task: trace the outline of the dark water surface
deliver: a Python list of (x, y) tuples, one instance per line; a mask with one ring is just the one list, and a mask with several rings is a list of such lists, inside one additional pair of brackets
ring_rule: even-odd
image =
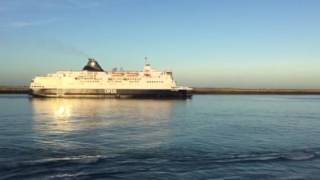
[(195, 96), (190, 100), (145, 100), (87, 99), (31, 99), (26, 96), (0, 95), (0, 179), (105, 179), (109, 178), (138, 179), (314, 179), (320, 178), (320, 96), (278, 96), (215, 95)]

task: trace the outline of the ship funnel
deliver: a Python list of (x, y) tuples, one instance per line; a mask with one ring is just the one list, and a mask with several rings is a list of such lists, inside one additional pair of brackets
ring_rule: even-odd
[(86, 66), (84, 66), (83, 70), (92, 71), (104, 71), (96, 60), (92, 58), (90, 58), (89, 57), (88, 62)]

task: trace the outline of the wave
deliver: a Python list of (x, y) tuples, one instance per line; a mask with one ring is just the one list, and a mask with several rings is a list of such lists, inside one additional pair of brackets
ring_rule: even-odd
[(88, 164), (95, 163), (102, 159), (104, 159), (107, 157), (98, 155), (92, 156), (85, 155), (81, 155), (79, 156), (64, 157), (54, 158), (47, 158), (35, 160), (29, 160), (17, 162), (11, 162), (3, 163), (0, 167), (1, 170), (8, 170), (17, 168), (18, 169), (28, 168), (32, 167), (51, 166), (63, 166), (73, 164)]
[[(88, 166), (97, 163), (99, 160), (108, 158), (106, 156), (96, 155), (91, 156), (89, 155), (82, 155), (78, 156), (63, 157), (53, 158), (47, 158), (35, 160), (28, 160), (16, 162), (1, 163), (0, 168), (0, 174), (2, 174), (1, 179), (20, 179), (20, 178), (44, 176), (46, 177), (54, 172), (52, 169), (58, 168), (62, 170), (62, 172), (67, 170), (68, 168), (72, 168), (80, 165), (84, 166)], [(73, 176), (80, 176), (86, 175), (81, 173), (77, 173), (75, 174), (70, 174), (70, 179), (72, 175)], [(60, 176), (65, 176), (67, 179), (68, 173), (63, 174)], [(64, 177), (59, 177), (62, 178)]]
[(317, 158), (317, 154), (313, 152), (292, 152), (288, 153), (275, 153), (257, 154), (253, 154), (237, 155), (224, 158), (220, 159), (218, 159), (212, 160), (217, 163), (242, 163), (257, 162), (276, 161), (301, 161), (310, 160), (316, 158)]
[(104, 156), (97, 155), (95, 156), (80, 155), (80, 156), (67, 157), (55, 158), (40, 159), (40, 160), (27, 161), (24, 163), (31, 164), (37, 164), (48, 163), (61, 162), (65, 161), (72, 162), (70, 161), (81, 163), (89, 163), (96, 162), (100, 159), (104, 158)]
[(305, 149), (295, 150), (283, 152), (253, 152), (241, 153), (223, 154), (219, 155), (208, 152), (204, 152), (188, 150), (184, 152), (180, 150), (176, 149), (174, 150), (166, 151), (165, 153), (160, 151), (158, 155), (151, 153), (137, 154), (129, 158), (138, 159), (149, 159), (156, 158), (160, 160), (166, 160), (167, 162), (194, 163), (198, 163), (198, 165), (212, 164), (216, 164), (241, 163), (258, 163), (271, 162), (294, 161), (306, 161), (315, 159), (320, 157), (320, 149)]
[(155, 159), (160, 160), (166, 160), (162, 162), (179, 161), (198, 161), (216, 163), (245, 163), (254, 162), (277, 161), (300, 161), (311, 160), (319, 157), (320, 151), (314, 150), (298, 150), (287, 152), (254, 152), (238, 154), (226, 154), (219, 156), (215, 155), (211, 156), (210, 154), (204, 153), (203, 154), (191, 152), (181, 153), (178, 151), (155, 152), (149, 151), (148, 153), (144, 152), (143, 153), (125, 152), (116, 156), (91, 155), (83, 155), (66, 157), (48, 158), (41, 159), (35, 160), (30, 160), (14, 163), (9, 163), (5, 166), (9, 167), (34, 166), (49, 164), (64, 163), (91, 164), (106, 160), (117, 160), (125, 162), (128, 162), (128, 160), (138, 161), (149, 160)]
[(248, 166), (260, 163), (268, 163), (272, 162), (279, 163), (290, 161), (294, 161), (296, 162), (313, 160), (320, 157), (320, 151), (316, 149), (305, 149), (286, 152), (254, 152), (234, 154), (224, 154), (220, 155), (207, 153), (199, 153), (199, 151), (188, 150), (184, 152), (177, 149), (155, 150), (153, 151), (149, 149), (148, 152), (134, 152), (130, 151), (121, 153), (114, 156), (92, 155), (84, 155), (41, 159), (7, 163), (1, 163), (0, 168), (0, 174), (3, 174), (3, 178), (37, 177), (68, 178), (101, 176), (106, 177), (119, 174), (126, 175), (142, 171), (145, 173), (144, 169), (150, 169), (147, 167), (154, 167), (154, 169), (162, 169), (164, 173), (171, 170), (168, 169), (175, 169), (181, 172), (190, 172), (200, 170), (209, 170), (216, 167), (232, 164), (232, 166)]

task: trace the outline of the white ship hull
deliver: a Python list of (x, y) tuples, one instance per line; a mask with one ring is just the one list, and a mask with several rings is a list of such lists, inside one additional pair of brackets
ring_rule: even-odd
[(32, 95), (38, 97), (73, 98), (82, 98), (80, 97), (89, 98), (180, 98), (182, 99), (191, 98), (192, 95), (190, 90), (184, 89), (175, 89), (171, 90), (161, 89), (152, 89), (154, 90), (146, 89), (91, 89), (38, 89), (36, 90), (32, 90)]

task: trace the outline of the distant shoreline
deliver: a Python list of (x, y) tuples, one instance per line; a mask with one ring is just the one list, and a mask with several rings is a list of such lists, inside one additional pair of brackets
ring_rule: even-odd
[(29, 87), (25, 86), (0, 86), (0, 94), (29, 94), (30, 92), (30, 91)]
[[(260, 88), (262, 89), (256, 88), (252, 88), (248, 89), (242, 88), (210, 88), (198, 87), (194, 87), (193, 90), (193, 94), (226, 94), (253, 95), (305, 95), (320, 95), (320, 89), (278, 89)], [(29, 87), (25, 86), (0, 86), (0, 94), (28, 94), (31, 92), (30, 91)]]
[(195, 87), (193, 91), (193, 94), (230, 94), (259, 95), (259, 94), (264, 95), (320, 95), (320, 89), (282, 89), (262, 88), (249, 88), (251, 89), (243, 88), (199, 88)]

